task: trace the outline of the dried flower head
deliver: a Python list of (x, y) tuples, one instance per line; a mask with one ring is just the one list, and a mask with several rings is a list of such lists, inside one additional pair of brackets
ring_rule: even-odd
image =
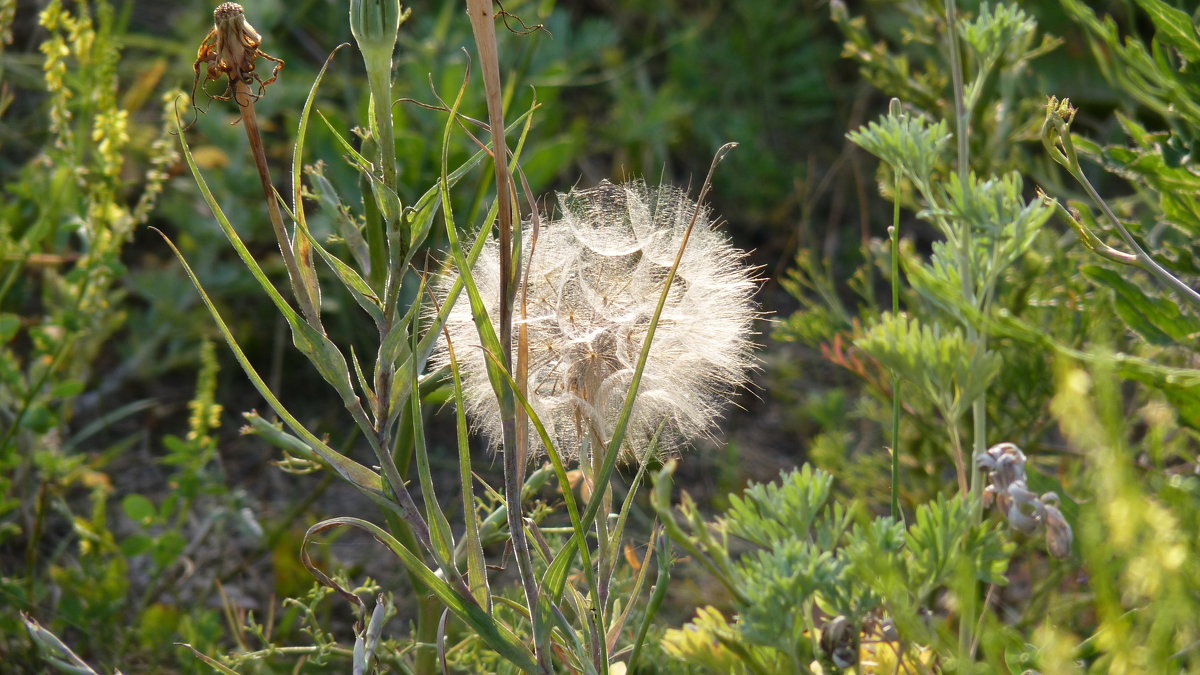
[(1070, 553), (1073, 537), (1073, 531), (1058, 507), (1060, 499), (1055, 492), (1047, 492), (1039, 496), (1027, 487), (1026, 463), (1027, 458), (1020, 448), (1013, 443), (1004, 442), (995, 445), (975, 457), (977, 468), (986, 473), (989, 481), (983, 492), (983, 503), (985, 507), (995, 505), (1014, 529), (1031, 535), (1045, 529), (1048, 551), (1057, 558), (1066, 558)]
[[(246, 19), (243, 7), (239, 3), (227, 2), (218, 6), (214, 11), (214, 25), (201, 43), (193, 66), (196, 76), (192, 94), (195, 99), (195, 91), (201, 80), (201, 65), (206, 64), (203, 83), (228, 77), (227, 89), (222, 94), (211, 97), (218, 100), (230, 100), (237, 91), (239, 82), (247, 86), (252, 83), (258, 83), (257, 92), (247, 95), (257, 98), (267, 86), (275, 81), (279, 72), (284, 67), (284, 61), (274, 57), (261, 50), (262, 37)], [(275, 63), (270, 78), (264, 81), (255, 71), (255, 62), (259, 56)]]
[[(624, 458), (641, 457), (658, 433), (660, 451), (671, 451), (690, 438), (709, 433), (734, 389), (743, 384), (754, 363), (751, 329), (758, 312), (752, 297), (756, 287), (743, 252), (733, 247), (716, 228), (707, 209), (673, 187), (650, 188), (640, 182), (618, 185), (605, 182), (594, 188), (559, 195), (560, 217), (541, 226), (531, 255), (532, 230), (527, 226), (522, 237), (527, 273), (526, 302), (524, 319), (518, 310), (513, 323), (526, 329), (529, 356), (528, 397), (558, 451), (567, 459), (587, 458), (592, 447), (609, 443), (623, 405), (664, 284), (693, 216), (696, 221), (656, 330), (625, 436)], [(486, 360), (468, 304), (461, 300), (450, 312), (447, 328), (462, 375), (468, 413), (474, 425), (497, 445), (501, 436), (500, 411), (485, 371)], [(499, 245), (489, 241), (472, 273), (494, 321), (499, 308)], [(543, 455), (545, 449), (532, 433), (531, 456)], [(450, 362), (443, 344), (434, 362)], [(443, 295), (453, 280), (442, 282)]]

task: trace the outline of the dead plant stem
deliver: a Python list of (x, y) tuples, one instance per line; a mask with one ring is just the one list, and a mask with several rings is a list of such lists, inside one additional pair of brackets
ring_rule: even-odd
[[(500, 286), (499, 337), (502, 365), (511, 371), (512, 329), (512, 311), (515, 287), (511, 179), (508, 168), (502, 93), (493, 6), (491, 0), (466, 0), (473, 33), (480, 57), (492, 138), (492, 154), (496, 181), (500, 253)], [(525, 454), (517, 443), (517, 414), (514, 393), (508, 392), (502, 395), (501, 403), (504, 444), (503, 459), (508, 522), (516, 562), (530, 616), (534, 642), (534, 650), (539, 670), (547, 674), (552, 672), (549, 657), (549, 642), (540, 615), (540, 593), (532, 568), (532, 559), (522, 517), (520, 473)]]
[(302, 313), (311, 326), (319, 331), (324, 332), (313, 296), (303, 280), (291, 241), (284, 224), (277, 197), (271, 178), (255, 110), (255, 96), (247, 83), (238, 78), (231, 78), (234, 83), (234, 99), (238, 103), (243, 124), (260, 179), (269, 216), (289, 277), (292, 289), (300, 305)]

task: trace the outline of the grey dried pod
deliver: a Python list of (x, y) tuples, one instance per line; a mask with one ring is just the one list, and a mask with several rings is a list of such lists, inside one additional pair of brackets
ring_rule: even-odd
[[(623, 458), (639, 458), (658, 434), (660, 451), (672, 452), (689, 439), (710, 433), (733, 392), (744, 383), (755, 363), (752, 324), (759, 315), (753, 296), (757, 286), (744, 252), (734, 248), (717, 228), (708, 209), (670, 185), (651, 188), (640, 182), (619, 185), (603, 182), (595, 188), (571, 191), (558, 197), (561, 216), (541, 224), (536, 241), (528, 224), (524, 229), (522, 258), (527, 265), (528, 288), (517, 288), (513, 349), (522, 325), (528, 338), (528, 397), (559, 453), (567, 460), (588, 457), (592, 447), (608, 444), (622, 408), (665, 281), (690, 222), (696, 219), (655, 333), (625, 437)], [(498, 447), (502, 434), (500, 413), (470, 308), (464, 296), (450, 311), (446, 326), (462, 376), (468, 415), (474, 427)], [(492, 322), (499, 312), (499, 245), (489, 240), (472, 272)], [(545, 455), (545, 447), (531, 431), (530, 460)], [(434, 354), (434, 365), (450, 363), (444, 343)], [(443, 298), (454, 278), (448, 276), (439, 284)], [(520, 311), (522, 291), (526, 298), (524, 319)]]
[(1011, 443), (1001, 443), (991, 447), (988, 451), (975, 457), (976, 466), (988, 474), (989, 483), (983, 490), (983, 503), (985, 507), (994, 506), (1003, 513), (1010, 526), (1019, 531), (1030, 534), (1045, 530), (1048, 550), (1055, 558), (1065, 558), (1070, 554), (1073, 538), (1073, 531), (1058, 507), (1059, 497), (1055, 492), (1047, 492), (1039, 496), (1030, 490), (1026, 483), (1026, 457), (1019, 447)]
[(1071, 551), (1073, 540), (1073, 533), (1072, 529), (1057, 506), (1058, 498), (1054, 493), (1047, 493), (1054, 496), (1052, 502), (1046, 500), (1046, 496), (1042, 496), (1045, 504), (1045, 512), (1044, 519), (1046, 530), (1046, 539), (1048, 549), (1053, 556), (1060, 559), (1068, 557)]

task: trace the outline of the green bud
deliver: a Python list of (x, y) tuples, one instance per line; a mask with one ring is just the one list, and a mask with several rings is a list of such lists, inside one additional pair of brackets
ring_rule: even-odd
[[(411, 10), (404, 10), (399, 0), (351, 0), (349, 14), (351, 29), (363, 56), (371, 97), (370, 132), (379, 144), (378, 160), (385, 186), (394, 191), (396, 187), (396, 171), (391, 109), (391, 86), (392, 56), (398, 36), (399, 26), (410, 16)], [(386, 211), (386, 204), (382, 204), (380, 210), (384, 212), (390, 222), (396, 222), (395, 215)]]
[(386, 58), (390, 64), (391, 55), (396, 43), (399, 27), (408, 16), (412, 10), (404, 10), (399, 0), (351, 0), (349, 14), (352, 33), (369, 64), (373, 59)]

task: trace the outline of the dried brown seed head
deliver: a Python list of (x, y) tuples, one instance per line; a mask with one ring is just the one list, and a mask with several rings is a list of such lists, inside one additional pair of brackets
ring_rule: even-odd
[[(246, 19), (243, 7), (239, 3), (228, 2), (220, 5), (214, 10), (214, 25), (200, 44), (193, 67), (196, 75), (193, 90), (193, 101), (196, 89), (203, 83), (227, 78), (227, 88), (220, 94), (209, 94), (210, 98), (218, 100), (231, 100), (237, 94), (241, 105), (248, 105), (261, 96), (267, 86), (275, 81), (284, 64), (282, 60), (274, 57), (261, 50), (262, 37)], [(263, 80), (255, 71), (255, 62), (260, 57), (272, 61), (274, 65), (270, 78)], [(257, 89), (251, 92), (249, 85), (257, 82)], [(201, 69), (202, 65), (206, 68), (202, 76)]]
[(214, 11), (214, 19), (219, 23), (232, 17), (239, 15), (244, 15), (244, 9), (239, 3), (227, 2), (218, 6)]

